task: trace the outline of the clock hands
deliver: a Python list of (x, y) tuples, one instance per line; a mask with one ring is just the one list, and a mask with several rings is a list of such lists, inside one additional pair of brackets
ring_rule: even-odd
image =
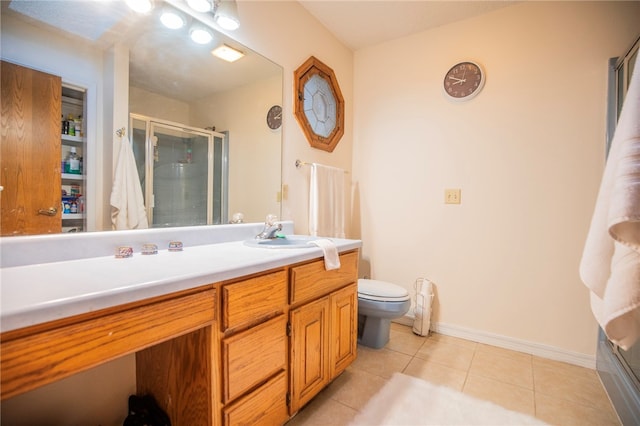
[(462, 84), (467, 81), (463, 78), (458, 78), (451, 76), (447, 77), (450, 79), (456, 80), (453, 84)]

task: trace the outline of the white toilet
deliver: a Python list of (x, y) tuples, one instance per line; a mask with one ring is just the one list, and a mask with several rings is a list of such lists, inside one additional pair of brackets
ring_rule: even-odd
[(411, 299), (407, 290), (400, 286), (382, 281), (366, 279), (358, 279), (358, 342), (366, 346), (378, 349), (384, 347), (389, 340), (390, 324), (392, 319), (401, 317), (410, 309)]

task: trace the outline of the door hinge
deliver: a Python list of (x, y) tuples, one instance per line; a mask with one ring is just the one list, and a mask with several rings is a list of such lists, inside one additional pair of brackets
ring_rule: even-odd
[(291, 323), (289, 322), (287, 322), (287, 327), (286, 332), (288, 337), (290, 337), (292, 334), (292, 330)]
[(290, 392), (287, 392), (286, 395), (286, 405), (289, 406), (290, 406), (291, 400), (291, 396)]

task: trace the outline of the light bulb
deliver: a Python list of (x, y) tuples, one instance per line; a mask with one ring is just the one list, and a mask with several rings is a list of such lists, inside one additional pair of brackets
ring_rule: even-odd
[(193, 41), (199, 44), (206, 44), (210, 42), (213, 38), (212, 34), (206, 29), (200, 26), (193, 26), (190, 31), (190, 36)]
[(217, 17), (216, 15), (216, 21), (223, 29), (230, 30), (235, 30), (240, 27), (239, 26), (239, 22), (231, 17), (218, 15)]
[(133, 10), (136, 12), (141, 13), (148, 13), (153, 8), (153, 4), (152, 0), (126, 0), (126, 4)]
[(212, 10), (212, 2), (209, 0), (187, 0), (187, 3), (189, 7), (198, 12), (202, 12), (203, 13), (208, 12)]
[(185, 24), (185, 20), (180, 14), (175, 11), (168, 9), (170, 10), (164, 10), (160, 17), (161, 22), (167, 27), (171, 29), (177, 29), (182, 28)]
[(224, 29), (229, 30), (235, 30), (239, 28), (240, 24), (238, 16), (237, 7), (235, 0), (221, 0), (217, 3), (217, 7), (215, 11), (215, 19), (218, 24)]

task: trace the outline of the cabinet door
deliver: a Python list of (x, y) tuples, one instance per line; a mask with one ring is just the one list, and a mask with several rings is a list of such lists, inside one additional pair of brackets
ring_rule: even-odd
[(329, 346), (329, 298), (328, 296), (291, 311), (291, 397), (290, 414), (295, 413), (321, 390), (330, 381)]
[[(61, 128), (61, 78), (3, 61), (1, 65), (1, 86), (2, 132), (0, 162), (2, 193), (0, 233), (5, 236), (16, 235), (28, 235), (61, 232), (61, 144), (60, 140)], [(51, 209), (52, 215), (37, 214), (39, 210), (47, 211)]]
[(332, 294), (330, 299), (331, 313), (331, 379), (333, 379), (355, 360), (357, 353), (357, 284), (354, 283)]

